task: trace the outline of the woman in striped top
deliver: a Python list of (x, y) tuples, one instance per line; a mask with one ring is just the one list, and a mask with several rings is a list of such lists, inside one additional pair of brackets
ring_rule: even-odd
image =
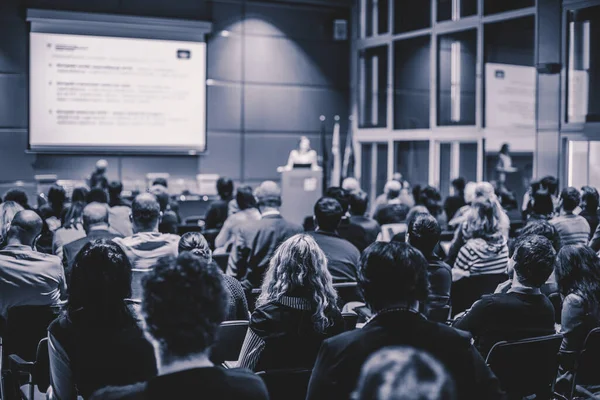
[(332, 285), (332, 279), (327, 267), (327, 258), (312, 237), (304, 234), (298, 234), (285, 241), (277, 250), (273, 256), (263, 281), (262, 290), (251, 318), (247, 335), (241, 351), (239, 367), (258, 371), (287, 368), (312, 368), (321, 344), (324, 339), (343, 332), (343, 321), (337, 305), (337, 294)]
[(480, 199), (474, 202), (472, 211), (464, 225), (465, 230), (469, 238), (459, 252), (453, 270), (453, 279), (452, 298), (453, 312), (461, 312), (467, 308), (484, 294), (493, 293), (498, 284), (507, 279), (507, 267), (509, 256), (507, 242), (502, 232), (494, 212), (494, 205), (490, 199)]

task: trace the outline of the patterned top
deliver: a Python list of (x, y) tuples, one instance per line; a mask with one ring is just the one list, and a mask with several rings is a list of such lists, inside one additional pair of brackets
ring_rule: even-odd
[(571, 214), (562, 215), (555, 218), (549, 222), (554, 225), (559, 235), (561, 246), (578, 244), (587, 245), (590, 235), (590, 227), (587, 221), (584, 217), (569, 213)]
[(501, 274), (506, 273), (508, 260), (508, 247), (505, 240), (491, 240), (487, 241), (481, 238), (467, 240), (467, 242), (460, 250), (454, 266), (455, 267), (469, 272), (470, 276), (489, 274)]

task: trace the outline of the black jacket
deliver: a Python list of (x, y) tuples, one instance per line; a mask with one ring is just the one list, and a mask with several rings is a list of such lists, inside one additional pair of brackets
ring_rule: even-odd
[(362, 365), (371, 354), (384, 347), (398, 345), (410, 346), (426, 351), (442, 362), (455, 380), (458, 400), (491, 400), (505, 398), (500, 389), (498, 381), (472, 344), (472, 340), (469, 334), (444, 325), (428, 321), (423, 315), (403, 310), (391, 310), (376, 316), (361, 329), (350, 331), (324, 341), (312, 373), (308, 390), (307, 400), (323, 400), (348, 399), (355, 388)]
[(245, 288), (251, 287), (258, 287), (261, 285), (263, 276), (272, 256), (279, 245), (290, 237), (303, 231), (301, 226), (287, 221), (278, 214), (269, 214), (256, 221), (248, 221), (240, 226), (240, 230), (233, 247), (228, 262), (227, 273), (241, 281)]
[(358, 279), (358, 267), (360, 260), (360, 253), (358, 249), (348, 241), (342, 238), (337, 233), (327, 232), (318, 230), (313, 232), (308, 233), (315, 241), (326, 255), (328, 262), (328, 269), (332, 277), (334, 283), (343, 282), (356, 282)]
[(368, 246), (376, 241), (377, 237), (381, 230), (379, 223), (373, 219), (363, 216), (352, 216), (348, 219), (349, 223), (342, 230), (342, 227), (338, 228), (338, 234), (343, 238), (347, 240), (355, 246), (361, 253)]

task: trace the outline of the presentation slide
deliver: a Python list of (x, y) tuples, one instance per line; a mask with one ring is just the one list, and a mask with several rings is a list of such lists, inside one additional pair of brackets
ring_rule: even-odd
[(182, 150), (204, 151), (206, 141), (206, 43), (39, 33), (31, 32), (30, 37), (30, 145), (31, 149), (121, 149), (159, 151)]

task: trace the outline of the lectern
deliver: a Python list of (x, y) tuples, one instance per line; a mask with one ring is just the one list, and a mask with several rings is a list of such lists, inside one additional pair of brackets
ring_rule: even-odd
[(291, 170), (282, 171), (281, 175), (282, 205), (280, 211), (283, 217), (289, 221), (302, 225), (306, 216), (313, 216), (313, 209), (316, 202), (322, 195), (322, 171), (317, 171), (310, 169), (300, 168), (296, 168)]

